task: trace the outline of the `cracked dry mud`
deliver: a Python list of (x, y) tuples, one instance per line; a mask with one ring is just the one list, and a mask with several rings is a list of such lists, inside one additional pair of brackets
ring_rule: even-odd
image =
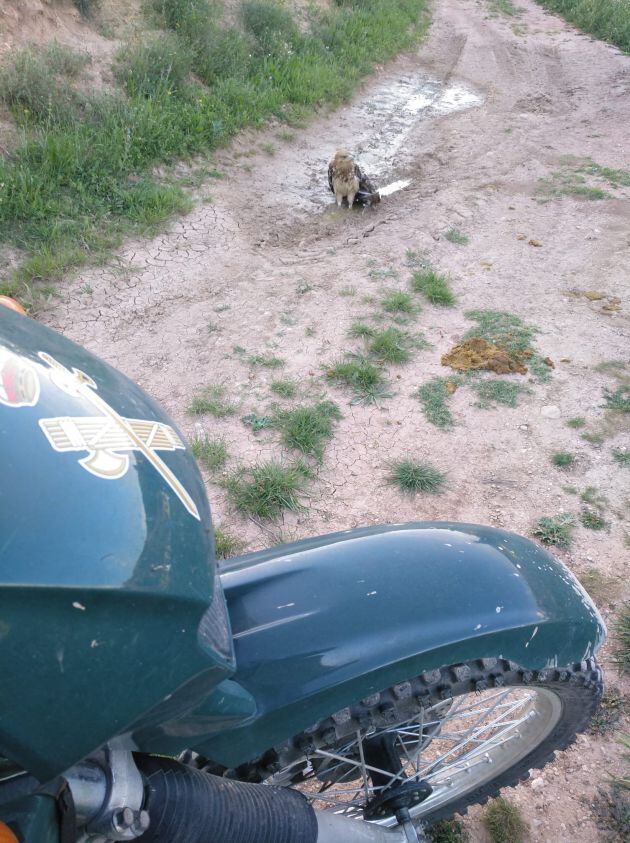
[[(595, 486), (607, 497), (609, 529), (598, 533), (577, 526), (571, 550), (557, 553), (578, 576), (593, 568), (609, 579), (611, 591), (600, 607), (607, 618), (622, 603), (628, 571), (629, 470), (612, 462), (611, 449), (629, 446), (628, 429), (616, 424), (603, 445), (588, 444), (566, 420), (583, 415), (592, 427), (603, 421), (603, 389), (617, 386), (613, 374), (594, 368), (603, 361), (628, 358), (628, 307), (630, 303), (630, 189), (614, 189), (615, 198), (591, 203), (572, 195), (536, 202), (539, 182), (574, 158), (626, 169), (630, 118), (630, 58), (576, 31), (527, 0), (516, 18), (491, 15), (488, 5), (470, 0), (447, 0), (436, 5), (433, 24), (421, 49), (381, 70), (347, 106), (280, 140), (278, 127), (243, 135), (213, 162), (226, 178), (203, 185), (196, 209), (152, 241), (130, 241), (109, 267), (87, 270), (66, 284), (40, 315), (43, 320), (124, 371), (163, 404), (185, 433), (193, 436), (196, 424), (228, 441), (232, 467), (282, 453), (273, 431), (254, 433), (240, 422), (240, 415), (267, 410), (274, 398), (268, 386), (276, 376), (296, 378), (307, 395), (328, 394), (344, 412), (302, 514), (286, 516), (282, 523), (258, 525), (232, 511), (222, 489), (206, 476), (215, 519), (254, 550), (273, 542), (369, 524), (439, 518), (497, 525), (528, 535), (538, 516), (579, 511), (580, 500), (565, 488)], [(430, 377), (449, 375), (439, 362), (472, 325), (463, 312), (478, 308), (506, 310), (541, 329), (536, 346), (557, 365), (548, 384), (511, 376), (531, 388), (515, 409), (479, 409), (469, 388), (458, 389), (449, 401), (457, 425), (448, 432), (429, 425), (412, 393)], [(416, 352), (410, 363), (388, 369), (394, 395), (372, 406), (351, 405), (349, 394), (321, 380), (324, 365), (362, 344), (346, 337), (351, 322), (379, 310), (364, 298), (379, 297), (383, 289), (406, 288), (411, 272), (404, 262), (410, 248), (451, 277), (458, 304), (450, 310), (426, 304), (409, 329), (423, 331), (433, 348)], [(531, 841), (595, 841), (603, 838), (593, 822), (590, 804), (598, 789), (624, 766), (616, 732), (582, 736), (531, 782), (508, 792), (529, 822)], [(349, 146), (381, 184), (410, 179), (410, 185), (388, 197), (374, 211), (337, 211), (327, 191), (325, 167), (333, 149)], [(384, 482), (388, 461), (401, 455), (428, 459), (449, 475), (444, 495), (405, 497)], [(199, 387), (223, 382), (240, 411), (230, 418), (193, 420), (184, 410)], [(250, 366), (233, 346), (286, 359), (282, 371)], [(565, 290), (597, 290), (621, 303), (619, 310), (603, 311), (600, 300), (564, 295)], [(565, 474), (551, 465), (550, 454), (561, 449), (577, 453), (576, 467)], [(486, 841), (478, 808), (465, 821), (474, 841)], [(443, 237), (452, 225), (468, 235), (469, 245), (456, 245)], [(277, 148), (272, 156), (261, 149), (269, 141)], [(608, 683), (622, 683), (608, 666)]]

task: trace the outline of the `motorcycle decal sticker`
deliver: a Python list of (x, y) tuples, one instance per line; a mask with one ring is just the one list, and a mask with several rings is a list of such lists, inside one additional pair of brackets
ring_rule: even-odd
[(35, 406), (39, 400), (40, 390), (39, 380), (34, 367), (16, 355), (3, 348), (0, 348), (0, 403), (13, 408)]
[[(185, 445), (171, 426), (154, 420), (128, 419), (121, 416), (102, 398), (97, 394), (98, 386), (88, 375), (76, 368), (68, 369), (46, 352), (39, 352), (38, 356), (48, 367), (49, 378), (53, 384), (68, 395), (86, 400), (99, 413), (94, 416), (40, 418), (39, 426), (53, 449), (58, 452), (88, 452), (77, 461), (85, 470), (102, 479), (118, 479), (125, 475), (130, 465), (130, 457), (124, 451), (140, 451), (179, 499), (190, 514), (200, 521), (199, 511), (193, 499), (173, 472), (158, 455), (158, 451), (185, 450)], [(13, 408), (37, 405), (40, 397), (40, 381), (35, 367), (0, 346), (0, 403)]]

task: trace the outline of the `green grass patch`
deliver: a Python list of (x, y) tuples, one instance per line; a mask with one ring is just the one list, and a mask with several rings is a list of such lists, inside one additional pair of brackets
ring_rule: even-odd
[(527, 833), (527, 826), (516, 806), (501, 797), (490, 801), (483, 814), (483, 822), (493, 843), (524, 843)]
[(274, 419), (270, 416), (264, 415), (260, 415), (254, 412), (241, 416), (241, 421), (245, 426), (250, 427), (254, 433), (264, 429), (270, 428), (274, 426)]
[(217, 418), (222, 418), (234, 414), (237, 408), (226, 397), (226, 388), (221, 385), (214, 385), (203, 388), (193, 399), (188, 407), (186, 412), (191, 415), (200, 415), (209, 414)]
[(231, 503), (243, 513), (263, 519), (273, 519), (287, 510), (296, 512), (304, 508), (301, 501), (307, 482), (311, 476), (310, 470), (301, 462), (288, 465), (272, 460), (257, 464), (247, 469), (241, 469), (230, 476), (225, 483)]
[(488, 379), (470, 383), (471, 387), (477, 393), (478, 399), (475, 406), (485, 409), (493, 408), (499, 405), (514, 408), (517, 406), (519, 395), (526, 390), (520, 385), (510, 381), (498, 379)]
[(384, 363), (397, 364), (401, 364), (407, 362), (411, 357), (411, 350), (414, 342), (412, 337), (406, 332), (394, 327), (388, 327), (388, 328), (375, 332), (369, 341), (368, 346), (368, 352), (375, 357)]
[(590, 444), (600, 445), (604, 442), (605, 438), (603, 434), (595, 432), (586, 432), (581, 434), (582, 439)]
[(457, 245), (466, 245), (470, 242), (468, 236), (455, 227), (450, 227), (446, 232), (444, 236), (446, 240)]
[(365, 339), (374, 337), (376, 333), (376, 329), (362, 322), (355, 322), (350, 328), (347, 335), (352, 338), (361, 338)]
[(626, 53), (630, 53), (630, 9), (627, 0), (537, 0), (539, 4), (551, 11), (559, 14), (576, 26), (602, 40), (612, 43)]
[(551, 369), (533, 347), (534, 338), (539, 331), (536, 327), (528, 325), (519, 317), (508, 312), (489, 310), (474, 310), (464, 313), (467, 318), (477, 322), (477, 326), (471, 329), (465, 334), (464, 339), (475, 337), (480, 337), (506, 351), (512, 358), (528, 365), (531, 372), (538, 381), (543, 383), (549, 381), (551, 377)]
[[(207, 0), (148, 0), (157, 27), (169, 31), (144, 43), (123, 47), (114, 67), (123, 90), (83, 93), (43, 61), (41, 52), (14, 56), (13, 65), (2, 74), (0, 98), (24, 128), (24, 141), (0, 163), (0, 182), (4, 184), (0, 215), (0, 240), (22, 250), (25, 260), (18, 277), (2, 286), (14, 288), (18, 282), (61, 277), (69, 267), (87, 263), (118, 244), (125, 233), (156, 225), (187, 208), (186, 196), (173, 185), (163, 185), (157, 170), (162, 164), (216, 150), (246, 126), (258, 127), (271, 117), (294, 123), (323, 103), (337, 104), (348, 98), (358, 82), (376, 66), (415, 42), (425, 25), (426, 0), (370, 0), (310, 11), (308, 25), (302, 33), (286, 11), (274, 3), (245, 3), (241, 26), (220, 27), (215, 7)], [(87, 12), (94, 2), (79, 0)]]
[(461, 378), (435, 377), (421, 386), (414, 395), (420, 401), (423, 412), (428, 422), (440, 428), (447, 429), (453, 427), (454, 421), (452, 414), (448, 408), (447, 403), (450, 397), (461, 382)]
[(246, 360), (250, 365), (272, 369), (282, 368), (285, 364), (285, 359), (269, 354), (255, 354), (247, 356)]
[(226, 464), (228, 457), (227, 445), (223, 439), (215, 438), (210, 438), (205, 434), (202, 436), (196, 436), (191, 439), (191, 450), (194, 457), (206, 467), (209, 471), (216, 471), (222, 469)]
[(578, 429), (582, 428), (586, 426), (586, 419), (583, 417), (574, 417), (566, 421), (566, 425), (570, 428), (574, 429)]
[(459, 821), (455, 820), (441, 820), (430, 826), (427, 832), (431, 843), (468, 843), (469, 836)]
[(599, 510), (605, 510), (608, 503), (607, 498), (599, 492), (597, 488), (593, 486), (587, 486), (585, 490), (581, 493), (580, 498), (585, 504), (592, 506)]
[(554, 453), (551, 458), (552, 464), (559, 468), (569, 468), (574, 464), (575, 458), (574, 454), (566, 451), (560, 451)]
[(620, 612), (613, 626), (614, 645), (613, 652), (613, 659), (621, 674), (630, 673), (630, 603), (625, 603)]
[(565, 548), (570, 546), (575, 519), (571, 514), (563, 514), (561, 515), (546, 517), (541, 517), (538, 521), (532, 534), (544, 544)]
[(605, 390), (604, 394), (605, 408), (616, 412), (625, 413), (630, 413), (630, 386), (623, 386), (614, 391)]
[(587, 507), (581, 509), (580, 520), (584, 527), (591, 530), (598, 531), (605, 529), (608, 525), (607, 523), (597, 510)]
[(356, 286), (351, 285), (340, 288), (338, 291), (338, 295), (341, 297), (352, 297), (356, 295), (357, 291)]
[(630, 451), (622, 449), (612, 449), (612, 456), (614, 461), (620, 465), (627, 467), (630, 466)]
[(281, 441), (286, 447), (294, 449), (321, 462), (323, 458), (324, 447), (333, 434), (334, 423), (342, 417), (339, 408), (332, 402), (327, 400), (311, 405), (304, 405), (288, 410), (278, 410), (274, 417), (274, 426), (281, 432)]
[(450, 289), (447, 277), (439, 273), (432, 269), (423, 269), (413, 273), (411, 283), (414, 290), (421, 293), (427, 298), (430, 303), (437, 305), (450, 307), (454, 305), (455, 301), (455, 297)]
[(419, 310), (418, 306), (414, 303), (412, 296), (408, 293), (404, 291), (389, 291), (381, 300), (381, 305), (384, 311), (389, 314), (400, 314), (415, 315)]
[(514, 6), (511, 0), (491, 0), (490, 7), (493, 12), (503, 14), (510, 17), (514, 17), (518, 15), (520, 10)]
[(214, 541), (215, 557), (220, 560), (230, 558), (238, 554), (242, 547), (242, 542), (237, 538), (227, 531), (220, 527), (214, 527)]
[(296, 395), (297, 389), (297, 384), (292, 379), (278, 379), (271, 382), (270, 389), (279, 396), (287, 399), (292, 398)]
[(423, 493), (438, 494), (443, 491), (445, 480), (445, 474), (426, 461), (417, 461), (410, 459), (400, 459), (390, 464), (387, 480), (389, 484), (397, 486), (403, 492), (409, 494)]
[(385, 397), (389, 394), (386, 390), (386, 380), (381, 368), (367, 358), (356, 355), (349, 355), (346, 359), (340, 360), (325, 370), (325, 377), (333, 383), (347, 386), (355, 392), (355, 403), (374, 403), (380, 398)]

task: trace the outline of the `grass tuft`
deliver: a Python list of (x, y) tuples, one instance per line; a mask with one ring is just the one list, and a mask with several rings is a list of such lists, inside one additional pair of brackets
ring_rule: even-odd
[(484, 409), (491, 408), (500, 405), (513, 408), (517, 406), (519, 394), (525, 391), (519, 384), (504, 380), (496, 379), (488, 379), (479, 381), (471, 384), (472, 389), (477, 393), (478, 399), (476, 406)]
[(385, 295), (381, 302), (382, 308), (386, 313), (395, 314), (406, 314), (413, 315), (417, 313), (419, 309), (415, 304), (410, 294), (403, 291), (391, 291)]
[(426, 461), (415, 461), (411, 459), (401, 459), (391, 463), (390, 470), (387, 480), (392, 485), (396, 485), (403, 493), (414, 494), (421, 492), (431, 494), (440, 494), (443, 490), (446, 475)]
[(456, 820), (441, 820), (430, 826), (427, 832), (431, 843), (466, 843), (470, 838), (460, 822)]
[(544, 544), (565, 548), (570, 547), (572, 530), (575, 523), (574, 517), (568, 514), (540, 518), (532, 534)]
[(186, 412), (191, 415), (198, 415), (209, 414), (217, 418), (222, 418), (234, 414), (237, 408), (226, 399), (226, 388), (221, 385), (213, 385), (202, 389), (198, 395), (194, 397)]
[(153, 38), (126, 45), (117, 54), (113, 69), (116, 80), (123, 88), (129, 97), (151, 97), (161, 93), (176, 94), (184, 92), (192, 67), (192, 57), (185, 43), (173, 33), (164, 33)]
[(278, 516), (285, 510), (296, 512), (304, 508), (300, 499), (307, 481), (311, 476), (310, 470), (301, 462), (289, 465), (272, 460), (236, 472), (229, 477), (225, 483), (231, 503), (241, 512), (264, 519), (271, 519)]
[(586, 419), (583, 417), (574, 417), (566, 421), (567, 427), (574, 429), (578, 429), (583, 428), (586, 424)]
[(422, 410), (428, 422), (436, 426), (445, 429), (453, 427), (454, 423), (453, 417), (447, 406), (447, 401), (461, 382), (461, 379), (455, 377), (449, 378), (436, 377), (422, 385), (415, 394), (422, 406)]
[(395, 327), (391, 327), (374, 333), (368, 345), (368, 351), (384, 363), (397, 364), (407, 363), (411, 356), (411, 348), (413, 341), (409, 334)]
[(469, 241), (468, 236), (463, 233), (458, 229), (452, 226), (444, 235), (447, 240), (452, 243), (459, 245), (467, 245)]
[(630, 413), (630, 386), (626, 387), (621, 387), (613, 392), (606, 390), (604, 394), (605, 406), (606, 409), (618, 412), (626, 413)]
[(370, 338), (375, 336), (376, 330), (367, 324), (359, 322), (355, 322), (349, 329), (348, 334), (351, 338)]
[(608, 525), (602, 516), (594, 509), (585, 506), (581, 511), (580, 516), (580, 521), (584, 527), (591, 530), (598, 531), (605, 529)]
[(612, 449), (613, 460), (620, 465), (625, 466), (630, 466), (630, 451), (622, 449)]
[(483, 821), (493, 843), (524, 843), (527, 830), (527, 826), (517, 807), (500, 796), (489, 803), (483, 815)]
[(285, 364), (285, 360), (274, 355), (264, 354), (255, 354), (247, 357), (246, 360), (250, 365), (273, 369), (282, 368)]
[(242, 542), (227, 531), (220, 527), (214, 527), (214, 539), (215, 557), (220, 560), (223, 560), (237, 555), (242, 547)]
[(613, 656), (613, 660), (622, 676), (630, 672), (630, 603), (625, 603), (622, 608), (613, 626), (614, 641)]
[(297, 391), (297, 385), (292, 379), (278, 379), (271, 382), (270, 387), (273, 392), (283, 398), (293, 398)]
[(221, 469), (224, 467), (228, 458), (228, 452), (226, 444), (224, 440), (219, 438), (211, 439), (205, 434), (202, 436), (196, 436), (191, 439), (191, 449), (193, 456), (209, 470), (214, 471)]
[(320, 463), (323, 458), (324, 446), (333, 434), (334, 422), (341, 418), (341, 413), (336, 404), (330, 401), (322, 401), (313, 405), (305, 405), (289, 410), (279, 410), (274, 417), (274, 426), (280, 431), (283, 444), (287, 447), (298, 450), (305, 455), (313, 457)]
[(554, 453), (551, 458), (552, 463), (557, 467), (562, 468), (567, 468), (573, 465), (575, 460), (575, 456), (572, 453), (564, 451), (560, 451)]
[(455, 297), (450, 289), (447, 277), (438, 273), (432, 269), (424, 269), (414, 272), (411, 283), (414, 290), (423, 294), (431, 304), (450, 307), (454, 305), (455, 301)]
[(345, 359), (339, 361), (326, 369), (325, 376), (331, 382), (348, 386), (354, 391), (356, 403), (375, 403), (379, 398), (387, 395), (385, 388), (385, 378), (380, 367), (364, 357), (350, 356)]

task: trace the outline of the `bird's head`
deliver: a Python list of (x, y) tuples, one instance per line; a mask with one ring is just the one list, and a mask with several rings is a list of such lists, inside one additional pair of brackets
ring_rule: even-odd
[(353, 161), (353, 157), (351, 153), (345, 150), (337, 150), (334, 157), (338, 161)]

